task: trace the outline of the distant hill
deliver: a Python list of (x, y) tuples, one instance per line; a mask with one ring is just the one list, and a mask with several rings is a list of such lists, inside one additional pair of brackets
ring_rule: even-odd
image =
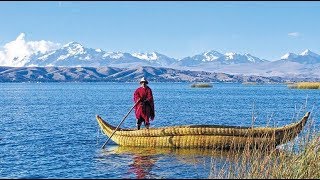
[(169, 68), (142, 66), (144, 67), (132, 68), (100, 67), (0, 67), (0, 82), (138, 82), (141, 77), (147, 77), (150, 82), (232, 82), (241, 83), (246, 82), (269, 83), (283, 83), (285, 80), (279, 77), (246, 76), (238, 75), (232, 75), (224, 73), (216, 73), (201, 71), (180, 70)]

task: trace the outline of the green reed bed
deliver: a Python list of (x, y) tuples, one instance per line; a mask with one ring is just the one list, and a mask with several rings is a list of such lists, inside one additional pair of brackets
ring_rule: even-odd
[(299, 82), (297, 83), (290, 84), (286, 85), (290, 88), (295, 89), (320, 89), (320, 82)]
[(320, 134), (307, 132), (303, 137), (296, 138), (300, 140), (293, 143), (288, 143), (281, 148), (269, 149), (265, 148), (253, 149), (245, 148), (242, 150), (229, 151), (228, 156), (221, 157), (220, 159), (212, 159), (211, 164), (211, 170), (209, 178), (228, 179), (280, 179), (320, 179)]
[(195, 83), (190, 86), (193, 88), (209, 88), (213, 87), (211, 84), (207, 83)]

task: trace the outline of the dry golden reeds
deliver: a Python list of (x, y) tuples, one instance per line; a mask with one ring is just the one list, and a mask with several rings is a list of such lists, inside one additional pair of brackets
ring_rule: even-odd
[(212, 84), (206, 83), (195, 83), (191, 85), (191, 87), (196, 88), (208, 88), (213, 87)]
[(310, 127), (305, 134), (294, 143), (288, 143), (280, 149), (265, 149), (267, 148), (252, 149), (246, 148), (242, 150), (237, 150), (230, 153), (227, 158), (221, 157), (220, 159), (212, 158), (211, 166), (211, 170), (209, 178), (228, 179), (320, 179), (320, 135), (310, 131)]
[(286, 85), (290, 88), (295, 89), (320, 89), (320, 82), (299, 82), (297, 83), (290, 84)]

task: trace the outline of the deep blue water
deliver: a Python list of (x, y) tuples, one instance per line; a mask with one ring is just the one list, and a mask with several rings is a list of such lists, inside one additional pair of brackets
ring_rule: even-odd
[[(96, 113), (113, 125), (118, 125), (124, 116), (133, 105), (132, 97), (134, 90), (138, 87), (138, 83), (0, 83), (0, 102), (1, 106), (0, 117), (0, 178), (206, 178), (210, 177), (211, 157), (201, 152), (189, 152), (166, 149), (122, 148), (111, 142), (102, 151), (101, 147), (108, 138), (101, 133), (95, 118)], [(227, 83), (213, 84), (213, 88), (192, 88), (190, 83), (152, 83), (148, 83), (153, 91), (156, 110), (156, 118), (151, 123), (151, 127), (194, 124), (213, 124), (251, 126), (252, 122), (252, 112), (256, 117), (255, 126), (281, 126), (298, 120), (308, 111), (312, 111), (311, 117), (315, 122), (314, 126), (319, 128), (319, 104), (320, 90), (313, 90), (289, 89), (285, 84), (269, 85), (247, 85)], [(131, 128), (136, 125), (133, 111), (124, 122), (122, 127)]]

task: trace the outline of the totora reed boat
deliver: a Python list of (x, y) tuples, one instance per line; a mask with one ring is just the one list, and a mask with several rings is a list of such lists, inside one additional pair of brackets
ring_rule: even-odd
[[(247, 127), (233, 126), (211, 125), (193, 125), (179, 126), (155, 128), (137, 130), (135, 129), (126, 129), (118, 128), (111, 138), (114, 142), (121, 146), (157, 147), (176, 148), (216, 148), (220, 149), (243, 148), (249, 145), (250, 148), (255, 148), (263, 146), (271, 147), (275, 147), (278, 145), (283, 144), (295, 138), (301, 131), (305, 125), (310, 114), (308, 111), (300, 121), (281, 127)], [(110, 137), (113, 132), (116, 128), (105, 121), (97, 114), (96, 118), (100, 127), (104, 134)]]

